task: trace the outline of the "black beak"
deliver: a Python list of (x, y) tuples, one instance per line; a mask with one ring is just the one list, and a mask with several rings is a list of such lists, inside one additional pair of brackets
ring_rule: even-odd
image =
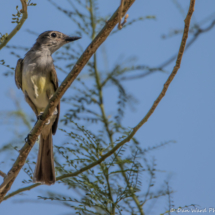
[(74, 41), (82, 38), (80, 37), (67, 37), (66, 36), (65, 41), (69, 42)]

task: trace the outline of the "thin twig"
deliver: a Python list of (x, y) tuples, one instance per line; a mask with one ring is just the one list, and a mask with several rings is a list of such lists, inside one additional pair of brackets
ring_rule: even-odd
[(20, 21), (12, 31), (5, 39), (0, 45), (0, 50), (10, 41), (13, 36), (15, 36), (15, 35), (20, 29), (24, 23), (28, 16), (27, 11), (27, 5), (26, 0), (20, 0), (22, 4), (22, 8), (21, 13), (23, 14), (21, 19)]
[(121, 0), (121, 3), (119, 7), (118, 20), (118, 28), (119, 30), (122, 29), (122, 28), (127, 21), (127, 20), (129, 16), (130, 15), (126, 14), (123, 22), (121, 24), (122, 17), (122, 13), (124, 4), (124, 0)]
[[(163, 69), (171, 63), (177, 58), (177, 54), (175, 54), (166, 61), (157, 67), (158, 68), (147, 72), (143, 74), (131, 76), (123, 77), (119, 80), (129, 80), (143, 78), (148, 75), (153, 73), (157, 71), (161, 71), (161, 69)], [(198, 39), (201, 34), (207, 32), (212, 29), (215, 25), (215, 20), (213, 20), (209, 26), (203, 29), (198, 27), (198, 30), (197, 30), (192, 38), (187, 44), (185, 48), (185, 51)]]
[[(99, 106), (103, 105), (102, 97), (101, 85), (99, 75), (97, 68), (97, 63), (96, 52), (93, 57), (94, 57), (94, 63), (95, 77), (97, 85), (98, 90), (99, 92), (99, 96), (100, 100), (98, 104)], [(109, 198), (112, 203), (110, 204), (112, 205), (111, 210), (113, 215), (115, 214), (115, 205), (113, 199), (110, 185), (109, 180), (108, 171), (106, 174), (104, 169), (101, 164), (100, 166), (101, 168), (104, 176), (105, 176), (106, 181), (108, 188), (108, 192)], [(91, 39), (93, 40), (95, 36), (96, 26), (94, 15), (93, 4), (92, 0), (90, 0), (90, 17), (91, 21), (92, 33)]]
[(169, 210), (168, 215), (171, 215), (171, 210), (172, 206), (171, 201), (171, 197), (170, 193), (171, 195), (170, 188), (168, 182), (166, 182), (167, 186), (167, 190), (168, 200)]
[(126, 23), (129, 16), (127, 13), (124, 18), (124, 20), (122, 24), (121, 23), (122, 28)]
[(121, 29), (122, 27), (121, 23), (122, 15), (123, 8), (124, 2), (124, 0), (121, 0), (121, 3), (119, 7), (118, 20), (118, 29)]
[[(81, 56), (71, 71), (67, 76), (50, 100), (48, 105), (45, 110), (42, 116), (40, 121), (39, 119), (31, 131), (31, 135), (29, 137), (29, 141), (23, 147), (20, 151), (20, 153), (13, 166), (8, 173), (4, 181), (0, 187), (0, 203), (6, 194), (10, 189), (13, 183), (19, 172), (23, 166), (28, 155), (37, 139), (40, 134), (43, 127), (45, 123), (50, 117), (54, 111), (59, 102), (61, 98), (76, 78), (82, 70), (91, 57), (96, 51), (101, 44), (105, 41), (113, 29), (116, 25), (118, 20), (118, 10), (116, 10), (112, 17), (108, 20), (103, 28), (87, 48)], [(124, 9), (122, 13), (124, 15), (134, 2), (136, 0), (126, 0), (124, 4)], [(103, 155), (101, 162), (115, 151), (111, 151), (106, 154), (105, 158)], [(94, 162), (88, 167), (91, 168), (100, 163)], [(85, 168), (83, 168), (79, 171), (85, 171)]]
[(5, 173), (0, 170), (0, 176), (5, 177), (7, 175)]
[[(186, 48), (185, 46), (185, 51), (196, 41), (201, 34), (206, 32), (212, 29), (215, 25), (215, 20), (213, 20), (211, 24), (207, 27), (204, 29), (198, 28), (198, 29), (191, 40), (188, 42)], [(177, 55), (175, 55), (168, 60), (159, 66), (159, 68), (163, 68), (170, 64), (172, 62), (176, 59)]]
[(192, 15), (194, 10), (195, 0), (190, 0), (190, 4), (188, 13), (185, 20), (184, 32), (183, 33), (182, 39), (179, 50), (176, 62), (176, 64), (173, 69), (169, 77), (165, 83), (163, 88), (160, 94), (153, 104), (152, 106), (146, 115), (140, 122), (137, 126), (134, 127), (132, 132), (136, 133), (136, 132), (143, 124), (147, 122), (149, 118), (152, 114), (158, 105), (159, 103), (165, 95), (166, 92), (170, 84), (174, 78), (177, 73), (179, 68), (180, 68), (182, 57), (184, 53), (185, 48), (189, 30), (190, 22)]

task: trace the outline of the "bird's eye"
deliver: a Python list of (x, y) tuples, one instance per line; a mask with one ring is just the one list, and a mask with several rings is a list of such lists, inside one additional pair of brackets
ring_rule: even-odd
[(56, 33), (52, 33), (51, 35), (52, 37), (56, 37), (57, 36)]

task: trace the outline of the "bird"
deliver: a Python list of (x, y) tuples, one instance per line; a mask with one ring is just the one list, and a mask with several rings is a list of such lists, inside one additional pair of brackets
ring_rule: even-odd
[[(46, 31), (39, 35), (35, 43), (32, 48), (28, 51), (23, 59), (20, 58), (17, 62), (15, 73), (15, 82), (17, 87), (23, 91), (25, 99), (34, 112), (38, 120), (40, 118), (48, 104), (50, 99), (58, 88), (58, 80), (57, 75), (53, 61), (52, 54), (62, 46), (70, 42), (80, 39), (82, 37), (75, 36), (71, 37), (64, 34), (58, 31)], [(39, 150), (35, 170), (33, 176), (33, 182), (38, 183), (49, 185), (54, 184), (56, 180), (55, 173), (54, 165), (53, 146), (52, 136), (56, 133), (57, 129), (60, 111), (60, 102), (49, 119), (45, 124), (41, 132), (39, 140)]]

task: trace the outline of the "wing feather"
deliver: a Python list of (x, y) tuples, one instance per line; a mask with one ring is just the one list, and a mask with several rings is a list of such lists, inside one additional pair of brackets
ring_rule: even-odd
[[(57, 90), (58, 86), (58, 80), (56, 71), (54, 65), (53, 65), (51, 69), (51, 82), (53, 83), (55, 91)], [(52, 133), (55, 134), (57, 130), (58, 123), (60, 111), (60, 102), (57, 107), (57, 111), (58, 111), (56, 120), (55, 121), (53, 124), (52, 129)]]
[(16, 68), (15, 71), (15, 82), (18, 89), (19, 89), (21, 88), (22, 90), (22, 73), (23, 63), (23, 59), (20, 58), (17, 62)]

